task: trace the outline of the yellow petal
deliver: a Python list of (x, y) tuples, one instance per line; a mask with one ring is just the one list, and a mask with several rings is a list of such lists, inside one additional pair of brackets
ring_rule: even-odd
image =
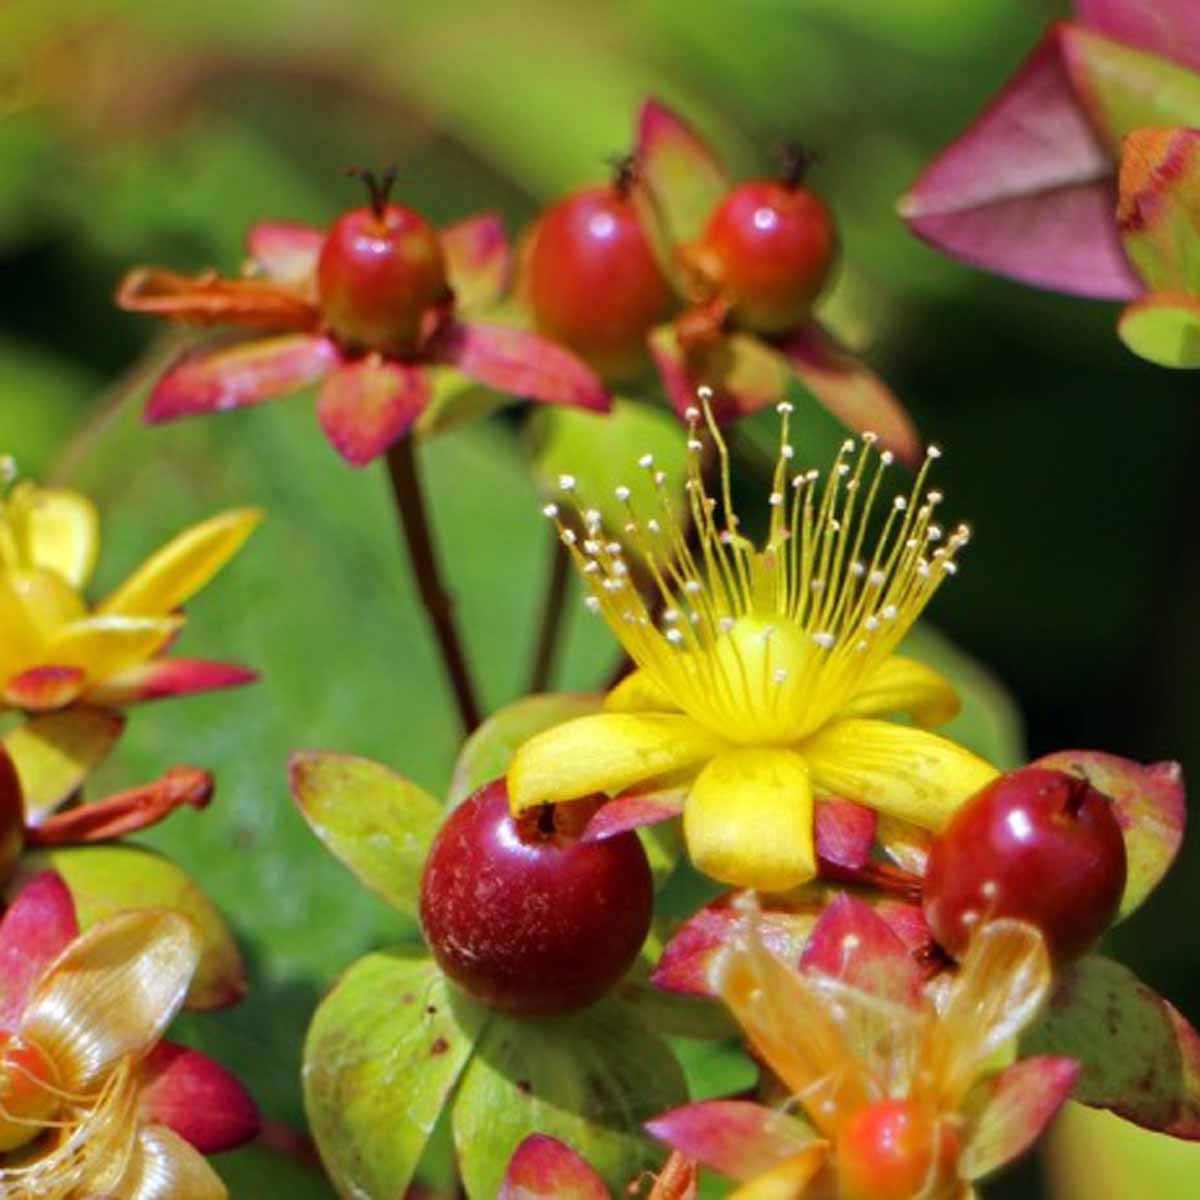
[(59, 666), (74, 666), (84, 670), (90, 682), (98, 682), (120, 673), (148, 659), (158, 652), (183, 625), (183, 617), (138, 617), (115, 615), (100, 615), (82, 619), (64, 626), (47, 644), (43, 653), (46, 662)]
[(1000, 774), (992, 765), (957, 744), (935, 734), (880, 720), (849, 718), (832, 722), (797, 747), (808, 761), (816, 792), (842, 796), (936, 832), (942, 830), (964, 801)]
[(508, 792), (514, 813), (545, 803), (569, 800), (597, 792), (612, 792), (696, 765), (720, 752), (725, 744), (686, 716), (670, 714), (644, 714), (604, 713), (572, 720), (536, 735), (517, 749), (508, 771)]
[(731, 1194), (730, 1200), (801, 1200), (807, 1187), (824, 1165), (828, 1156), (828, 1143), (821, 1142), (807, 1148), (797, 1155), (739, 1188)]
[(189, 528), (155, 553), (101, 605), (99, 611), (107, 613), (151, 616), (171, 613), (205, 585), (241, 546), (263, 517), (260, 510), (247, 508), (225, 512)]
[(610, 712), (678, 712), (681, 708), (671, 697), (646, 671), (639, 669), (633, 671), (617, 684), (605, 697), (604, 708)]
[(15, 584), (15, 575), (11, 572), (0, 570), (0, 661), (0, 684), (36, 663), (42, 640), (41, 633)]
[[(99, 545), (99, 518), (93, 503), (84, 496), (72, 491), (35, 488), (30, 487), (25, 511), (27, 550), (34, 567), (54, 571), (75, 590), (83, 588), (91, 577)], [(18, 487), (13, 494), (15, 501), (22, 489)]]
[(22, 1017), (20, 1032), (43, 1048), (54, 1059), (67, 1089), (94, 1087), (123, 1058), (140, 1059), (156, 1044), (184, 1001), (200, 955), (200, 943), (189, 920), (177, 913), (161, 909), (128, 911), (99, 922), (73, 941), (52, 964), (34, 991)]
[(813, 804), (808, 769), (803, 759), (791, 750), (772, 748), (748, 748), (727, 751), (713, 758), (694, 781), (684, 810), (684, 831), (692, 862), (713, 879), (743, 887), (774, 892), (787, 890), (810, 880), (816, 872), (813, 832)]
[(151, 1124), (140, 1131), (138, 1142), (126, 1172), (114, 1194), (129, 1200), (226, 1200), (228, 1193), (226, 1187), (204, 1157), (187, 1142), (165, 1126)]
[(844, 717), (857, 716), (861, 717), (906, 714), (918, 725), (927, 728), (937, 727), (953, 719), (961, 710), (961, 702), (953, 685), (937, 671), (921, 662), (900, 656), (893, 656), (886, 660), (872, 673), (839, 714)]

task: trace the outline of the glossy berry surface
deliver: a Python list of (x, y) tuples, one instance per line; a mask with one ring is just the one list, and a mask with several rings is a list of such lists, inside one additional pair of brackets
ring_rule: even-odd
[(956, 1165), (959, 1147), (957, 1136), (948, 1124), (936, 1121), (912, 1101), (893, 1099), (871, 1105), (851, 1115), (837, 1139), (839, 1200), (936, 1200), (956, 1192)]
[(57, 1076), (53, 1063), (37, 1045), (9, 1033), (0, 1033), (0, 1152), (6, 1152), (30, 1142), (43, 1131), (44, 1123), (53, 1119), (60, 1105), (60, 1098), (53, 1089)]
[(416, 349), (427, 312), (451, 299), (442, 248), (436, 230), (421, 215), (397, 203), (354, 209), (342, 215), (330, 229), (321, 250), (317, 270), (318, 296), (324, 318), (332, 334), (347, 348), (401, 354)]
[(421, 918), (427, 940), (444, 972), (471, 995), (491, 1007), (526, 1015), (562, 1012), (586, 1006), (606, 993), (624, 974), (637, 956), (649, 928), (653, 901), (652, 879), (646, 855), (634, 832), (587, 844), (578, 839), (591, 808), (585, 802), (537, 810), (513, 819), (503, 778), (481, 788), (456, 809), (437, 836), (424, 869), (421, 892)]
[(632, 201), (621, 186), (604, 186), (577, 191), (546, 210), (536, 222), (523, 262), (522, 291), (539, 332), (569, 347), (608, 381), (635, 376), (647, 361), (646, 337), (651, 328), (670, 314), (674, 294), (657, 265), (637, 218)]
[(828, 280), (836, 257), (838, 240), (834, 218), (822, 200), (808, 188), (782, 181), (749, 181), (734, 188), (712, 214), (693, 258), (712, 285), (731, 302), (734, 319), (742, 326), (761, 333), (779, 333), (804, 321)]
[(1115, 918), (1125, 885), (1127, 869), (1125, 844), (1110, 801), (1083, 779), (1060, 771), (1030, 766), (1000, 777), (968, 800), (930, 850), (924, 885), (924, 912), (935, 938), (952, 954), (961, 956), (974, 926), (992, 917), (1017, 917), (1040, 927), (1052, 957), (1060, 964), (1076, 958), (1092, 946)]

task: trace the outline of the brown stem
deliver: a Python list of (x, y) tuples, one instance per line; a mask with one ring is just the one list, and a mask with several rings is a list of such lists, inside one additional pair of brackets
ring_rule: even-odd
[(453, 617), (453, 602), (443, 584), (429, 524), (413, 442), (408, 436), (395, 441), (387, 453), (388, 474), (409, 557), (421, 599), (437, 639), (446, 673), (451, 683), (464, 732), (470, 733), (478, 726), (480, 719), (478, 706), (462, 646)]
[(546, 592), (538, 639), (529, 681), (529, 692), (535, 694), (548, 690), (561, 641), (564, 611), (570, 573), (570, 560), (557, 529), (551, 527), (551, 569)]

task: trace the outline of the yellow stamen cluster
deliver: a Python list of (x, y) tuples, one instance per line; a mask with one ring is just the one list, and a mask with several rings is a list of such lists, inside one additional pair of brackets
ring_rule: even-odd
[[(622, 542), (610, 538), (596, 509), (580, 511), (578, 529), (563, 521), (557, 504), (546, 505), (589, 589), (588, 606), (603, 616), (633, 660), (686, 713), (729, 740), (747, 744), (790, 743), (815, 730), (845, 704), (902, 639), (946, 576), (954, 573), (956, 555), (970, 537), (965, 525), (946, 536), (935, 518), (942, 494), (925, 488), (929, 467), (941, 452), (931, 446), (909, 494), (894, 497), (880, 521), (882, 484), (893, 457), (870, 432), (844, 442), (825, 480), (817, 470), (795, 471), (789, 435), (790, 403), (780, 403), (781, 443), (769, 498), (771, 521), (765, 546), (758, 550), (742, 533), (732, 504), (729, 453), (703, 393), (701, 406), (688, 410), (688, 460), (685, 513), (672, 502), (667, 476), (648, 454), (638, 464), (651, 474), (656, 499), (651, 512), (638, 512), (627, 486), (615, 490), (627, 513)], [(709, 455), (705, 431), (719, 467), (718, 498), (710, 495), (703, 474)], [(631, 579), (635, 561), (648, 571), (656, 597), (648, 603)], [(559, 485), (571, 494), (575, 479), (563, 475)]]

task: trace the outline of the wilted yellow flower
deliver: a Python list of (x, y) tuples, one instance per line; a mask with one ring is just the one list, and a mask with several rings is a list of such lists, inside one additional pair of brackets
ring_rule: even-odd
[[(890, 452), (876, 453), (872, 434), (844, 444), (823, 484), (816, 470), (793, 472), (787, 404), (782, 404), (782, 444), (770, 494), (770, 530), (761, 551), (743, 534), (732, 506), (728, 452), (711, 414), (689, 409), (689, 504), (695, 548), (650, 455), (640, 461), (657, 486), (655, 511), (639, 512), (628, 487), (616, 489), (629, 514), (620, 540), (613, 540), (595, 511), (582, 512), (583, 535), (560, 523), (561, 532), (589, 589), (588, 605), (602, 615), (638, 668), (607, 697), (606, 712), (570, 721), (530, 739), (514, 756), (507, 779), (514, 810), (635, 786), (677, 787), (685, 794), (684, 829), (693, 862), (714, 879), (775, 892), (799, 885), (814, 875), (813, 797), (845, 797), (926, 829), (940, 830), (963, 801), (997, 774), (992, 766), (954, 743), (922, 729), (878, 718), (903, 712), (922, 728), (942, 724), (959, 710), (954, 688), (931, 667), (893, 653), (954, 564), (969, 535), (962, 525), (945, 535), (935, 516), (942, 495), (925, 487), (932, 449), (909, 495), (898, 496), (879, 514)], [(701, 472), (701, 419), (706, 419), (721, 467), (720, 499), (708, 496)], [(631, 550), (652, 577), (658, 600), (649, 603), (631, 583)]]
[(254, 673), (232, 665), (161, 657), (185, 622), (179, 609), (237, 551), (262, 516), (252, 508), (229, 511), (190, 528), (159, 550), (112, 594), (91, 610), (82, 595), (93, 571), (99, 543), (99, 520), (89, 499), (72, 491), (40, 488), (26, 480), (0, 498), (0, 706), (36, 710), (59, 708), (77, 701), (109, 706), (252, 681)]

